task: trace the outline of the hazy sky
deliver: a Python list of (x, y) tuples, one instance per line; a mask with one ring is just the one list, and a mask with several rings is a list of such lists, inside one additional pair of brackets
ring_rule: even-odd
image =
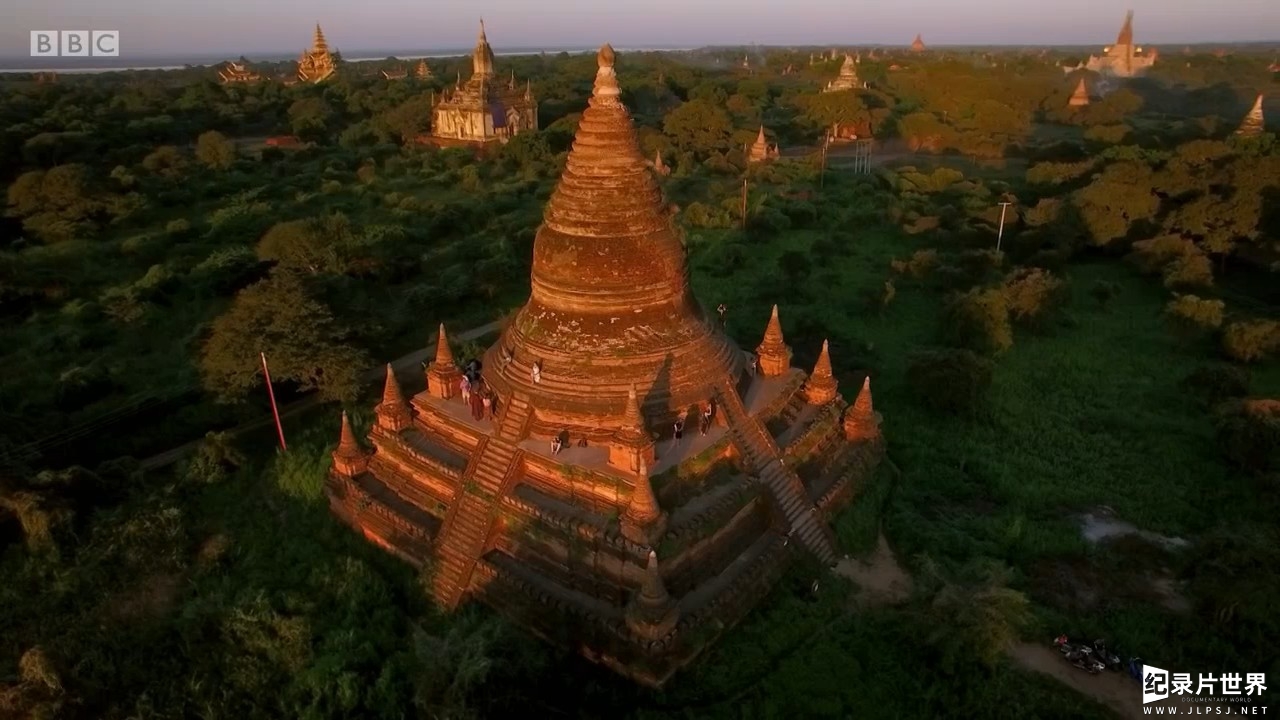
[(1022, 0), (890, 0), (873, 3), (855, 0), (487, 0), (309, 0), (0, 0), (6, 21), (0, 25), (0, 56), (26, 56), (30, 30), (120, 30), (121, 57), (166, 54), (296, 53), (310, 44), (313, 24), (320, 21), (332, 46), (347, 52), (376, 49), (429, 49), (467, 47), (474, 42), (478, 17), (485, 17), (490, 42), (499, 53), (506, 46), (593, 46), (608, 41), (616, 46), (740, 44), (907, 44), (918, 31), (927, 44), (1108, 44), (1114, 40), (1128, 6), (1135, 11), (1136, 40), (1141, 44), (1163, 45), (1209, 42), (1280, 40), (1280, 0), (1069, 0), (1065, 2)]

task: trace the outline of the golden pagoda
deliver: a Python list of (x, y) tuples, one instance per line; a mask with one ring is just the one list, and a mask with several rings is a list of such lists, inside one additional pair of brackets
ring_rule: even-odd
[(249, 70), (245, 63), (229, 62), (218, 71), (221, 84), (230, 84), (255, 82), (260, 80), (262, 76)]
[(1085, 63), (1085, 68), (1091, 71), (1123, 78), (1134, 77), (1145, 73), (1156, 61), (1157, 53), (1154, 49), (1149, 52), (1134, 44), (1133, 11), (1129, 10), (1126, 15), (1125, 21), (1114, 45), (1104, 48), (1102, 56), (1091, 56)]
[(838, 75), (836, 79), (828, 83), (823, 92), (834, 92), (854, 90), (861, 88), (861, 82), (857, 74), (856, 64), (854, 60), (850, 55), (846, 54)]
[(407, 399), (390, 369), (366, 450), (360, 447), (345, 417), (326, 488), (333, 512), (372, 542), (428, 572), (430, 593), (444, 609), (478, 599), (532, 632), (646, 685), (659, 686), (753, 608), (801, 553), (832, 564), (837, 553), (828, 521), (869, 477), (884, 450), (870, 430), (869, 389), (858, 416), (846, 417), (825, 346), (812, 375), (791, 367), (776, 309), (756, 360), (734, 344), (692, 296), (684, 244), (641, 149), (614, 72), (614, 51), (607, 45), (600, 50), (594, 88), (533, 246), (531, 297), (483, 357), (459, 370), (441, 326), (423, 392)]
[(912, 52), (921, 52), (925, 51), (926, 47), (923, 42), (921, 34), (917, 34), (914, 39), (910, 47)]
[(336, 74), (336, 62), (328, 46), (320, 25), (317, 22), (312, 47), (302, 53), (298, 61), (297, 77), (300, 82), (309, 83), (319, 83)]
[(1075, 89), (1069, 98), (1068, 103), (1068, 107), (1083, 107), (1089, 105), (1090, 101), (1087, 86), (1084, 77), (1081, 77)]
[(494, 141), (505, 142), (519, 133), (538, 130), (537, 106), (529, 84), (519, 86), (513, 74), (507, 83), (495, 78), (494, 55), (487, 39), (482, 20), (477, 44), (472, 54), (473, 74), (464, 85), (461, 81), (443, 94), (433, 108), (432, 123), (432, 137), (445, 143), (485, 143)]
[(775, 159), (780, 155), (777, 146), (769, 144), (766, 139), (763, 127), (761, 124), (756, 140), (747, 150), (747, 158), (749, 163), (757, 163)]
[(421, 80), (428, 79), (434, 76), (425, 59), (421, 59), (417, 65), (414, 72), (415, 78)]
[(1265, 129), (1265, 120), (1263, 110), (1263, 104), (1264, 96), (1259, 93), (1251, 109), (1233, 135), (1244, 137), (1255, 137), (1264, 133)]

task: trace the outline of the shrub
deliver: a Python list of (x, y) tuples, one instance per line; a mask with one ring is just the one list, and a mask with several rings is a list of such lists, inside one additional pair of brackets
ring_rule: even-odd
[(945, 342), (954, 346), (985, 353), (1000, 353), (1012, 347), (1013, 341), (1009, 310), (1004, 292), (998, 288), (981, 289), (975, 288), (953, 298), (942, 311), (942, 331)]
[(1064, 282), (1046, 270), (1035, 268), (1024, 268), (1013, 271), (1005, 280), (1003, 290), (1007, 307), (1013, 321), (1032, 326), (1041, 324), (1052, 312), (1063, 295)]
[(896, 273), (907, 276), (915, 280), (921, 280), (925, 278), (940, 265), (940, 260), (937, 251), (933, 249), (917, 250), (907, 261), (891, 260), (891, 269)]
[(1280, 349), (1280, 322), (1272, 320), (1244, 320), (1228, 324), (1222, 337), (1223, 349), (1229, 358), (1242, 362), (1254, 362), (1267, 358)]
[(1218, 443), (1225, 457), (1234, 465), (1248, 471), (1263, 473), (1274, 467), (1280, 467), (1280, 400), (1270, 399), (1240, 399), (1224, 403), (1215, 414)]
[(1250, 376), (1246, 369), (1223, 363), (1215, 363), (1201, 366), (1188, 375), (1181, 383), (1182, 387), (1198, 397), (1207, 405), (1212, 406), (1229, 399), (1242, 397), (1248, 395)]
[(1162, 270), (1164, 286), (1171, 289), (1191, 289), (1212, 287), (1214, 278), (1212, 262), (1209, 257), (1197, 249), (1194, 253), (1185, 254), (1171, 261)]
[(907, 372), (908, 384), (919, 402), (933, 410), (957, 415), (972, 414), (981, 407), (992, 383), (993, 363), (967, 350), (957, 349), (942, 349), (918, 353), (910, 357)]
[(1165, 308), (1165, 314), (1178, 331), (1193, 337), (1198, 336), (1205, 332), (1217, 329), (1223, 322), (1225, 304), (1220, 300), (1203, 299), (1195, 295), (1176, 295), (1174, 299), (1168, 302)]
[(178, 218), (167, 223), (166, 228), (166, 232), (171, 235), (182, 235), (190, 231), (191, 226), (188, 220), (184, 218)]

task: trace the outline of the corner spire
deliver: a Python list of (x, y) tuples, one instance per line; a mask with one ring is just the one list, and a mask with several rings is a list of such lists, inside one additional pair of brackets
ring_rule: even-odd
[(647, 463), (641, 460), (630, 500), (622, 518), (623, 522), (632, 524), (641, 528), (647, 527), (658, 521), (662, 515), (662, 511), (657, 501), (648, 473)]
[(434, 363), (443, 366), (453, 366), (456, 362), (451, 350), (444, 322), (439, 324)]
[(629, 389), (623, 416), (623, 427), (627, 429), (638, 429), (643, 432), (645, 428), (644, 420), (639, 406), (637, 389), (634, 383)]
[(803, 389), (806, 400), (811, 404), (821, 405), (834, 400), (837, 395), (838, 386), (833, 374), (829, 354), (829, 346), (828, 341), (824, 339), (819, 356), (812, 372), (806, 380)]
[(785, 344), (778, 313), (778, 306), (774, 304), (771, 314), (762, 342), (757, 348), (760, 372), (766, 376), (780, 376), (789, 372), (791, 351)]
[(853, 405), (846, 409), (842, 424), (845, 437), (851, 441), (878, 441), (881, 436), (880, 430), (881, 416), (873, 408), (869, 376), (864, 379), (862, 387)]
[(335, 453), (346, 457), (350, 457), (361, 454), (361, 451), (350, 422), (347, 412), (344, 410), (341, 415), (341, 421), (340, 440)]
[(450, 347), (444, 323), (439, 324), (434, 360), (427, 367), (426, 377), (428, 393), (432, 396), (447, 400), (453, 397), (460, 392), (459, 384), (461, 375)]
[(367, 470), (369, 456), (362, 450), (357, 441), (347, 414), (344, 410), (341, 416), (340, 440), (337, 447), (332, 454), (333, 469), (335, 473), (347, 478), (352, 478), (361, 474)]
[(656, 551), (651, 549), (649, 552), (640, 597), (646, 604), (659, 605), (669, 602), (670, 598), (666, 590), (660, 573)]
[(389, 362), (386, 367), (386, 376), (382, 401), (376, 408), (379, 426), (394, 432), (398, 432), (411, 424), (412, 420), (410, 407), (406, 401), (394, 372), (393, 367)]

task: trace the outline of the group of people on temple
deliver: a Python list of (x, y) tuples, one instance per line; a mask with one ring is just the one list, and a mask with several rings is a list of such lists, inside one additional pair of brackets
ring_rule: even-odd
[[(705, 436), (711, 428), (714, 411), (714, 403), (711, 399), (702, 405), (699, 420), (699, 431), (701, 436)], [(687, 412), (682, 414), (676, 420), (673, 427), (673, 438), (677, 444), (683, 439), (683, 435), (687, 414)]]
[(492, 420), (496, 417), (498, 401), (496, 394), (488, 388), (480, 372), (482, 365), (478, 360), (472, 359), (466, 364), (462, 377), (459, 382), (460, 395), (464, 404), (470, 408), (473, 419), (478, 420)]

